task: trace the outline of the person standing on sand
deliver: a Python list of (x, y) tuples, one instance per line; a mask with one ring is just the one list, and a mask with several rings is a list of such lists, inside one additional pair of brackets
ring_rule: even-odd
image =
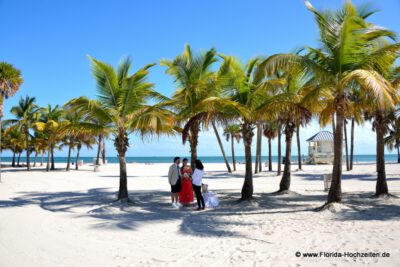
[(171, 195), (172, 207), (174, 208), (178, 208), (181, 206), (178, 202), (178, 195), (181, 189), (181, 177), (182, 177), (179, 166), (180, 162), (180, 158), (179, 157), (175, 157), (174, 159), (174, 163), (170, 166), (168, 174), (168, 179), (169, 183), (171, 186)]
[(191, 167), (188, 165), (188, 161), (185, 157), (182, 161), (183, 166), (181, 168), (182, 179), (181, 184), (181, 189), (179, 193), (179, 203), (180, 203), (184, 206), (188, 206), (192, 203), (194, 198), (193, 194), (192, 181), (191, 182), (192, 171)]
[(195, 193), (197, 201), (198, 207), (196, 210), (198, 210), (205, 209), (205, 205), (204, 198), (203, 198), (201, 190), (202, 186), (202, 178), (204, 175), (204, 167), (201, 161), (200, 160), (196, 160), (195, 163), (195, 169), (192, 175), (192, 179), (193, 189)]

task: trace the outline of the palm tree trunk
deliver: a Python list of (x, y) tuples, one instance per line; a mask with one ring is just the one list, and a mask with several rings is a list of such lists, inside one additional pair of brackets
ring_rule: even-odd
[(300, 134), (300, 126), (298, 125), (296, 129), (297, 148), (298, 152), (298, 166), (299, 170), (302, 170), (302, 166), (301, 153)]
[(38, 151), (35, 151), (34, 162), (33, 167), (36, 167), (38, 154)]
[(233, 170), (236, 171), (236, 163), (235, 159), (234, 146), (234, 139), (232, 136), (231, 140), (231, 144), (232, 156)]
[(40, 166), (43, 166), (43, 162), (44, 154), (46, 152), (43, 151), (41, 155), (41, 162)]
[(353, 166), (354, 152), (354, 132), (355, 124), (355, 120), (353, 117), (351, 120), (351, 131), (350, 148), (350, 170), (353, 170)]
[(102, 134), (99, 134), (98, 137), (98, 147), (96, 159), (96, 165), (100, 165), (100, 155), (102, 143)]
[(50, 165), (51, 149), (51, 145), (49, 142), (48, 147), (48, 151), (47, 160), (46, 171), (49, 171), (50, 169)]
[(278, 163), (277, 170), (277, 175), (278, 177), (281, 173), (281, 127), (279, 124), (278, 129), (278, 161), (277, 165)]
[(30, 171), (31, 170), (30, 161), (30, 156), (29, 139), (29, 134), (28, 130), (25, 130), (25, 141), (26, 157), (27, 171)]
[(262, 172), (262, 139), (263, 129), (262, 125), (260, 126), (259, 127), (259, 134), (258, 132), (259, 138), (258, 140), (259, 144), (259, 155), (258, 153), (259, 161), (258, 159), (259, 165), (259, 172)]
[(195, 125), (193, 125), (190, 132), (191, 132), (191, 135), (189, 139), (190, 146), (191, 160), (191, 166), (194, 170), (195, 162), (197, 159), (197, 147), (198, 143), (199, 125), (197, 124)]
[(106, 155), (105, 140), (103, 136), (102, 151), (101, 150), (102, 158), (103, 165), (107, 164), (106, 163)]
[(285, 141), (286, 145), (285, 158), (284, 169), (281, 181), (280, 182), (280, 187), (279, 192), (287, 191), (290, 189), (291, 175), (291, 147), (294, 128), (294, 126), (286, 125), (285, 130)]
[(377, 110), (376, 113), (375, 117), (376, 127), (376, 142), (377, 164), (377, 173), (376, 194), (374, 195), (378, 196), (383, 194), (387, 194), (389, 193), (386, 179), (385, 167), (384, 146), (385, 146), (384, 139), (384, 134), (383, 115), (381, 110)]
[(51, 148), (51, 170), (55, 170), (55, 166), (54, 155), (54, 145), (52, 145)]
[(67, 162), (66, 171), (69, 171), (70, 169), (70, 160), (71, 156), (72, 144), (72, 140), (69, 145), (68, 151)]
[(15, 167), (16, 158), (16, 154), (14, 150), (13, 152), (12, 166), (13, 167)]
[(349, 159), (348, 150), (348, 145), (347, 130), (346, 123), (347, 125), (347, 121), (348, 120), (344, 119), (344, 126), (343, 124), (344, 132), (345, 149), (346, 161), (346, 170), (349, 171), (350, 169)]
[(80, 155), (81, 145), (82, 144), (78, 144), (77, 147), (77, 152), (75, 166), (75, 170), (78, 170), (79, 168), (79, 163), (78, 165)]
[(260, 146), (259, 147), (260, 137), (259, 135), (260, 131), (260, 127), (261, 126), (257, 125), (257, 132), (256, 149), (255, 166), (255, 172), (253, 173), (257, 174), (258, 172), (259, 159), (259, 155), (260, 151), (259, 152)]
[(335, 128), (336, 130), (335, 121), (335, 113), (333, 113), (332, 116), (332, 132), (334, 136), (335, 134)]
[(232, 173), (232, 171), (228, 161), (226, 157), (225, 151), (224, 150), (223, 145), (220, 138), (217, 128), (214, 122), (211, 123), (217, 139), (219, 145), (223, 156), (224, 161), (226, 165), (228, 172), (228, 173)]
[(3, 96), (1, 93), (0, 100), (0, 182), (2, 182), (2, 158), (1, 160), (2, 155), (2, 151), (1, 147), (2, 141), (1, 137), (2, 135), (2, 125), (3, 109)]
[(242, 130), (243, 140), (245, 151), (245, 177), (244, 182), (241, 193), (241, 199), (243, 200), (247, 200), (252, 198), (253, 192), (252, 165), (251, 148), (252, 139), (254, 134), (250, 123), (244, 122), (242, 125)]
[(272, 149), (271, 138), (268, 137), (268, 160), (269, 162), (268, 167), (269, 165), (268, 170), (271, 171), (272, 171)]
[(125, 201), (129, 202), (128, 190), (127, 183), (127, 173), (126, 160), (125, 156), (129, 143), (127, 136), (127, 135), (124, 130), (120, 130), (118, 135), (115, 140), (115, 146), (118, 152), (119, 163), (120, 171), (120, 180), (118, 196), (118, 200), (125, 202)]
[(334, 138), (334, 158), (332, 176), (332, 180), (328, 195), (328, 199), (327, 203), (341, 202), (342, 198), (341, 184), (342, 172), (343, 148), (343, 136), (344, 108), (344, 96), (337, 96), (336, 123), (335, 133)]
[(20, 167), (21, 166), (20, 163), (20, 159), (22, 152), (19, 152), (17, 162), (17, 166)]
[(400, 163), (400, 145), (397, 146), (398, 158), (398, 163)]

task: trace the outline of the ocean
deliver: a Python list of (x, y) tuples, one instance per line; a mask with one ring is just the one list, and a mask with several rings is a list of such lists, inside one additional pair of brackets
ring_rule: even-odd
[[(127, 156), (126, 159), (128, 163), (171, 163), (174, 156), (168, 157), (156, 157), (158, 156), (150, 157), (131, 157)], [(199, 155), (198, 159), (200, 159), (205, 163), (223, 163), (223, 156), (203, 156)], [(376, 162), (376, 155), (354, 155), (354, 162)], [(386, 162), (397, 162), (397, 154), (388, 154), (384, 156)], [(55, 163), (67, 163), (67, 157), (55, 157)], [(93, 157), (80, 157), (80, 160), (82, 160), (86, 163), (90, 163), (93, 161)], [(118, 157), (107, 157), (108, 163), (118, 163)], [(243, 156), (235, 156), (236, 162), (245, 162), (245, 157)], [(0, 159), (4, 162), (11, 162), (13, 157), (3, 157)], [(292, 157), (292, 163), (297, 162), (297, 155)], [(268, 160), (268, 156), (262, 156), (262, 161), (264, 162)], [(272, 156), (272, 161), (277, 163), (277, 156)], [(21, 157), (21, 162), (25, 162), (25, 157)], [(227, 161), (232, 162), (230, 155)], [(71, 161), (75, 161), (75, 157), (71, 157)], [(33, 157), (31, 157), (31, 162), (33, 162)], [(253, 157), (253, 162), (255, 161), (255, 157)], [(44, 163), (47, 159), (45, 156)], [(38, 161), (40, 161), (40, 157), (38, 157)], [(183, 158), (184, 156), (177, 155)], [(187, 157), (189, 159), (191, 158)]]

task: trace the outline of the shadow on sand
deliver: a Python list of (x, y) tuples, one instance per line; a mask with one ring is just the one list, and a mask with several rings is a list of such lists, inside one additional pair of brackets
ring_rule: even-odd
[[(326, 199), (326, 193), (320, 193), (313, 195), (303, 195), (295, 193), (284, 195), (279, 195), (272, 193), (265, 193), (256, 195), (256, 202), (237, 202), (240, 196), (237, 192), (215, 191), (220, 199), (220, 206), (215, 209), (207, 209), (201, 212), (194, 211), (194, 207), (177, 209), (170, 208), (169, 197), (169, 192), (163, 191), (139, 191), (131, 192), (135, 204), (129, 205), (122, 205), (115, 201), (116, 193), (107, 188), (94, 188), (86, 192), (78, 191), (52, 192), (20, 192), (18, 196), (8, 200), (0, 200), (0, 209), (36, 205), (49, 212), (65, 212), (70, 213), (77, 217), (88, 217), (95, 218), (97, 222), (90, 227), (99, 228), (115, 228), (129, 230), (136, 230), (140, 225), (153, 222), (176, 221), (180, 222), (179, 230), (182, 234), (206, 236), (243, 236), (243, 233), (236, 232), (237, 227), (253, 225), (253, 219), (239, 220), (240, 215), (246, 216), (261, 215), (271, 216), (277, 214), (290, 214), (303, 213), (302, 216), (314, 216), (313, 209), (322, 204)], [(365, 193), (345, 194), (345, 201), (348, 205), (349, 209), (334, 215), (333, 220), (400, 220), (400, 206), (398, 202), (393, 203), (384, 199), (371, 199), (369, 194)]]

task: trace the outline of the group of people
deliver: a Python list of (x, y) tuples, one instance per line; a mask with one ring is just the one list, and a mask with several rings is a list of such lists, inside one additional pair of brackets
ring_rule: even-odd
[(182, 166), (180, 166), (181, 162), (179, 157), (174, 157), (174, 163), (170, 166), (168, 176), (169, 183), (171, 186), (171, 199), (173, 208), (179, 208), (182, 206), (188, 206), (192, 203), (194, 199), (194, 194), (196, 197), (198, 206), (196, 210), (201, 210), (205, 209), (205, 204), (204, 199), (202, 193), (202, 179), (204, 175), (204, 166), (200, 160), (196, 160), (195, 163), (194, 170), (188, 165), (188, 161), (185, 157), (182, 161)]

